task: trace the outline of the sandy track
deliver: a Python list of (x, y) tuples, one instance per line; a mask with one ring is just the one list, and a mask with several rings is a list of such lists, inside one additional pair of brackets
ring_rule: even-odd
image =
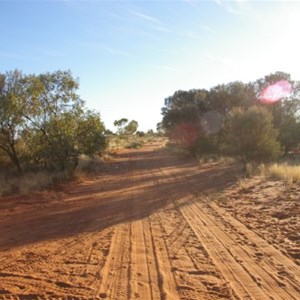
[(200, 167), (194, 162), (171, 155), (159, 149), (160, 143), (154, 143), (142, 149), (120, 152), (106, 170), (92, 179), (66, 186), (57, 192), (37, 193), (28, 197), (5, 198), (0, 200), (0, 299), (150, 299), (172, 300), (181, 299), (300, 299), (300, 267), (288, 256), (274, 246), (270, 241), (215, 202), (211, 201), (207, 196), (235, 183), (237, 170), (234, 166), (209, 165)]

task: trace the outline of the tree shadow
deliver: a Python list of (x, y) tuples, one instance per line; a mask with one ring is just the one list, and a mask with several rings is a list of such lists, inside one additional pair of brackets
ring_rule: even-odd
[(108, 227), (125, 222), (129, 222), (149, 216), (171, 203), (180, 200), (181, 205), (188, 205), (189, 201), (183, 201), (192, 194), (201, 194), (219, 191), (236, 181), (239, 170), (237, 166), (208, 165), (200, 168), (194, 160), (172, 155), (163, 150), (146, 151), (130, 151), (119, 155), (104, 173), (100, 174), (88, 182), (83, 183), (78, 186), (74, 183), (63, 188), (62, 200), (45, 203), (36, 203), (25, 210), (18, 206), (9, 216), (4, 216), (0, 222), (0, 250), (7, 250), (19, 246), (45, 241), (71, 237), (78, 234), (98, 232)]

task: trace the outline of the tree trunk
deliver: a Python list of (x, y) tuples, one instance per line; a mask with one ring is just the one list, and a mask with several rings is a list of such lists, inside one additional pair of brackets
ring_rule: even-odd
[(13, 163), (17, 168), (17, 170), (21, 173), (23, 173), (23, 170), (20, 163), (17, 153), (15, 149), (14, 144), (10, 144), (11, 152), (8, 153), (10, 158)]

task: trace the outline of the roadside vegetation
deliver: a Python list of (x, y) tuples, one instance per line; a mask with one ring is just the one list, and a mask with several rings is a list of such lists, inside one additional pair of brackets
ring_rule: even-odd
[(253, 164), (248, 164), (246, 167), (246, 173), (248, 177), (251, 177), (258, 176), (265, 179), (281, 180), (288, 184), (299, 183), (300, 181), (300, 160), (299, 158), (298, 164), (292, 164), (294, 165), (289, 164), (286, 162), (266, 164), (260, 164), (257, 166), (253, 167)]
[(73, 77), (70, 71), (58, 71), (50, 73), (24, 75), (17, 69), (0, 75), (0, 196), (16, 193), (25, 193), (31, 190), (45, 187), (101, 170), (104, 161), (111, 159), (111, 152), (116, 150), (138, 148), (155, 136), (154, 132), (151, 130), (146, 133), (138, 131), (138, 121), (125, 119), (115, 120), (116, 134), (106, 128), (98, 112), (88, 109), (83, 101), (77, 93), (79, 86), (78, 80)]
[(46, 186), (57, 182), (66, 180), (72, 177), (82, 155), (93, 157), (101, 155), (107, 146), (107, 140), (105, 136), (105, 128), (100, 116), (97, 112), (87, 109), (83, 101), (77, 93), (79, 86), (78, 82), (69, 71), (58, 71), (51, 73), (25, 75), (16, 70), (0, 75), (0, 159), (1, 170), (0, 179), (0, 194), (4, 195), (16, 192), (25, 192), (32, 189)]
[(198, 158), (200, 162), (225, 160), (229, 157), (242, 163), (247, 174), (257, 174), (263, 171), (265, 175), (286, 180), (299, 181), (299, 162), (294, 166), (288, 158), (299, 151), (300, 135), (300, 100), (299, 95), (300, 83), (291, 79), (290, 73), (276, 72), (250, 83), (244, 83), (237, 81), (226, 84), (217, 85), (209, 90), (203, 89), (194, 89), (187, 91), (177, 91), (171, 96), (166, 98), (162, 111), (163, 118), (160, 126), (164, 130), (170, 141), (169, 145), (172, 150), (176, 148), (178, 152), (187, 153)]
[(280, 179), (286, 181), (287, 183), (298, 182), (299, 184), (300, 180), (300, 165), (294, 166), (283, 164), (274, 164), (270, 166), (267, 171), (269, 176), (276, 179)]
[(137, 132), (136, 134), (124, 135), (112, 134), (108, 136), (107, 135), (108, 141), (107, 151), (104, 152), (107, 154), (112, 153), (116, 151), (116, 150), (129, 149), (138, 149), (140, 148), (146, 143), (154, 141), (157, 138), (161, 136), (151, 131), (149, 131), (145, 133), (143, 132)]
[(0, 74), (0, 190), (0, 196), (20, 191), (25, 192), (33, 188), (42, 187), (72, 178), (86, 172), (99, 170), (105, 160), (109, 160), (114, 152), (121, 149), (136, 149), (159, 136), (165, 136), (169, 138), (168, 148), (173, 151), (198, 157), (200, 163), (216, 161), (226, 161), (234, 159), (242, 163), (247, 174), (262, 174), (288, 181), (299, 181), (299, 161), (294, 166), (288, 158), (299, 150), (300, 136), (300, 83), (291, 79), (289, 74), (280, 71), (250, 83), (234, 82), (218, 85), (210, 89), (194, 89), (187, 91), (177, 91), (171, 96), (165, 99), (165, 103), (162, 109), (162, 121), (157, 126), (157, 134), (150, 130), (146, 132), (138, 131), (138, 121), (124, 118), (114, 121), (115, 133), (105, 128), (99, 113), (87, 108), (77, 92), (79, 87), (78, 80), (74, 79), (70, 71), (58, 71), (51, 73), (25, 75), (16, 70)]

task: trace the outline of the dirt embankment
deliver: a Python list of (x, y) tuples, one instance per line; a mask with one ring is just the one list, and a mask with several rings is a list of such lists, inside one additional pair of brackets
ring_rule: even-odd
[[(141, 149), (121, 152), (103, 173), (81, 183), (74, 183), (56, 192), (37, 193), (26, 197), (0, 199), (0, 299), (139, 299), (143, 300), (214, 299), (300, 299), (299, 238), (299, 189), (295, 188), (289, 202), (283, 197), (272, 196), (273, 202), (268, 202), (270, 191), (282, 192), (281, 187), (274, 183), (265, 193), (265, 198), (260, 198), (259, 185), (255, 185), (250, 192), (243, 193), (234, 186), (238, 171), (237, 167), (212, 164), (200, 167), (195, 162), (168, 154), (160, 148), (160, 143), (154, 143)], [(213, 201), (209, 195), (216, 192), (222, 192), (226, 187), (228, 196)]]

